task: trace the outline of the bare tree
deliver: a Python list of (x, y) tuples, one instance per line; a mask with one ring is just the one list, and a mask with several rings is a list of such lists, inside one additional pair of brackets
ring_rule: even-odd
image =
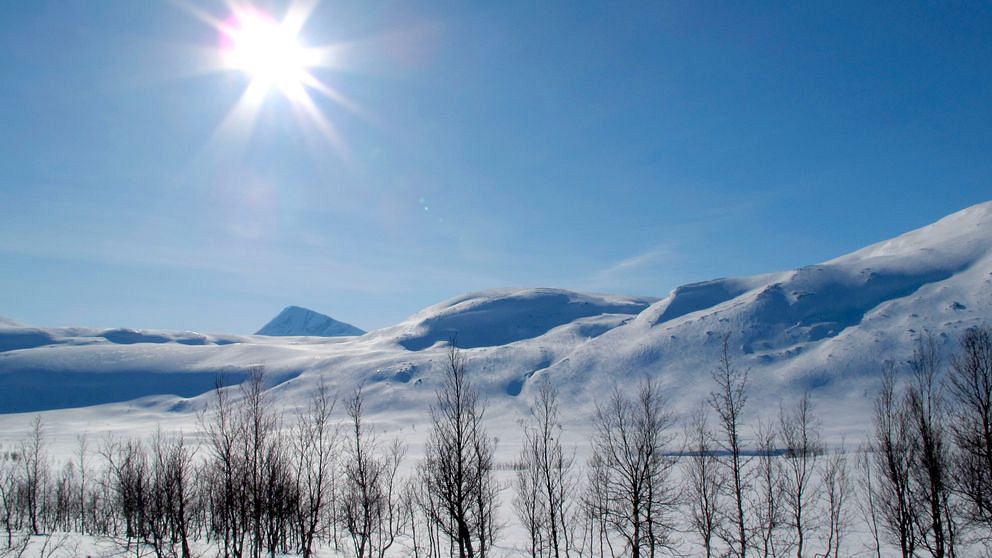
[(219, 378), (214, 391), (214, 404), (210, 412), (204, 411), (199, 418), (201, 426), (206, 435), (209, 454), (206, 471), (207, 485), (209, 490), (211, 530), (218, 536), (223, 556), (239, 558), (243, 556), (245, 539), (244, 527), (249, 496), (245, 474), (246, 466), (240, 449), (244, 432), (240, 425), (238, 410), (228, 390)]
[(475, 493), (475, 512), (478, 518), (478, 525), (479, 557), (483, 558), (489, 555), (491, 547), (495, 544), (497, 534), (499, 527), (496, 522), (496, 514), (499, 502), (498, 498), (502, 488), (493, 474), (495, 461), (496, 443), (496, 438), (489, 435), (482, 423), (484, 413), (480, 413), (472, 420), (471, 455), (474, 462), (474, 470), (488, 473), (479, 475), (479, 489)]
[(99, 451), (105, 462), (113, 493), (113, 504), (124, 521), (124, 538), (123, 545), (127, 550), (134, 544), (140, 555), (140, 546), (146, 537), (147, 517), (149, 510), (149, 467), (146, 453), (138, 440), (121, 441), (113, 438), (107, 438)]
[(145, 499), (147, 511), (141, 514), (144, 524), (142, 531), (149, 540), (157, 556), (180, 556), (187, 558), (191, 556), (190, 516), (192, 512), (194, 494), (193, 490), (194, 476), (194, 453), (186, 443), (182, 433), (167, 437), (159, 430), (150, 442), (151, 451)]
[(26, 555), (29, 546), (31, 541), (31, 536), (27, 533), (23, 533), (16, 539), (12, 539), (4, 550), (0, 552), (0, 558), (20, 558)]
[[(421, 477), (414, 477), (407, 480), (403, 490), (403, 498), (409, 523), (412, 551), (414, 558), (440, 558), (446, 554), (450, 557), (451, 552), (443, 553), (441, 540), (442, 530), (436, 522), (437, 518), (444, 517), (444, 513), (437, 507), (440, 503), (438, 499), (431, 496), (424, 488)], [(450, 528), (443, 532), (451, 532)]]
[(331, 491), (337, 465), (336, 457), (339, 444), (339, 431), (330, 420), (336, 401), (331, 397), (322, 378), (307, 408), (301, 415), (296, 425), (295, 436), (296, 469), (297, 489), (300, 499), (297, 518), (300, 537), (298, 551), (306, 558), (312, 557), (315, 539), (322, 528), (331, 499)]
[(722, 518), (720, 514), (720, 495), (724, 488), (725, 481), (721, 474), (719, 460), (715, 453), (716, 445), (709, 425), (706, 410), (702, 407), (692, 415), (687, 426), (687, 451), (683, 473), (686, 483), (685, 497), (689, 510), (689, 520), (692, 530), (698, 535), (706, 557), (711, 558), (717, 553), (714, 547), (716, 534), (720, 531)]
[(825, 551), (821, 556), (839, 558), (841, 546), (848, 527), (847, 509), (848, 505), (848, 497), (851, 487), (847, 457), (842, 444), (841, 448), (833, 453), (828, 459), (823, 474), (823, 483), (826, 499), (828, 519), (828, 532)]
[(561, 425), (559, 415), (558, 392), (546, 378), (538, 387), (537, 397), (531, 408), (531, 421), (524, 429), (524, 442), (518, 460), (515, 505), (518, 515), (530, 534), (532, 556), (544, 555), (545, 548), (548, 556), (556, 558), (570, 555), (572, 543), (571, 538), (572, 514), (571, 495), (576, 484), (574, 477), (574, 454), (566, 450), (561, 443)]
[(261, 470), (261, 483), (258, 497), (262, 503), (262, 523), (263, 551), (273, 558), (277, 555), (289, 552), (291, 532), (298, 516), (299, 500), (296, 490), (297, 482), (293, 475), (295, 469), (290, 457), (291, 448), (282, 432), (281, 426), (278, 422), (272, 434), (265, 445)]
[(364, 422), (363, 395), (360, 387), (347, 402), (347, 414), (350, 420), (350, 425), (343, 470), (345, 478), (341, 502), (344, 526), (351, 539), (356, 558), (382, 558), (395, 541), (402, 527), (406, 523), (400, 499), (401, 493), (397, 478), (397, 471), (405, 452), (403, 447), (397, 440), (385, 453), (379, 446), (375, 434), (367, 428)]
[(878, 462), (874, 452), (874, 444), (870, 443), (860, 447), (857, 455), (856, 466), (859, 473), (858, 483), (862, 497), (859, 501), (860, 510), (871, 537), (871, 550), (877, 558), (881, 558), (881, 530), (879, 524), (880, 513), (876, 499), (879, 490), (878, 483), (875, 477)]
[(610, 494), (608, 488), (610, 473), (604, 457), (594, 452), (590, 457), (586, 465), (587, 477), (587, 488), (584, 494), (582, 504), (587, 544), (592, 556), (618, 556), (610, 535)]
[(675, 462), (674, 458), (665, 453), (675, 436), (670, 431), (675, 422), (656, 383), (649, 379), (641, 384), (635, 399), (628, 399), (617, 387), (605, 405), (597, 407), (595, 418), (596, 432), (593, 442), (592, 455), (602, 468), (606, 507), (604, 511), (607, 523), (624, 543), (624, 553), (634, 558), (655, 556), (659, 550), (671, 547), (672, 520), (670, 516), (677, 503), (675, 490), (669, 478)]
[(531, 464), (539, 457), (531, 453), (533, 448), (524, 443), (516, 467), (516, 472), (513, 486), (514, 490), (513, 508), (528, 537), (528, 554), (533, 558), (545, 556), (547, 549), (547, 543), (544, 537), (546, 529), (544, 522), (547, 518), (544, 508), (544, 502), (541, 496), (541, 481), (539, 469)]
[(73, 529), (73, 520), (76, 516), (74, 509), (77, 480), (75, 466), (71, 460), (63, 463), (60, 471), (53, 479), (45, 498), (47, 503), (46, 524), (51, 531), (69, 531)]
[(780, 409), (780, 429), (785, 447), (785, 469), (784, 482), (785, 508), (789, 525), (793, 531), (796, 554), (797, 558), (802, 558), (807, 547), (806, 542), (815, 519), (810, 516), (813, 511), (817, 494), (814, 486), (817, 461), (823, 450), (819, 434), (819, 424), (813, 413), (809, 392), (803, 394), (795, 408), (790, 411)]
[(25, 505), (27, 509), (31, 532), (36, 535), (41, 533), (40, 526), (40, 519), (49, 471), (47, 454), (45, 450), (44, 424), (40, 414), (33, 419), (27, 439), (21, 442), (19, 451), (22, 467), (23, 496)]
[(950, 491), (950, 448), (944, 432), (944, 419), (945, 413), (943, 391), (937, 379), (940, 363), (940, 356), (936, 340), (931, 335), (925, 335), (917, 340), (911, 365), (913, 376), (912, 381), (906, 392), (906, 405), (911, 425), (914, 445), (912, 470), (913, 480), (911, 494), (913, 499), (912, 506), (917, 511), (915, 524), (920, 545), (936, 558), (953, 555), (956, 530)]
[(254, 366), (249, 372), (248, 378), (241, 386), (241, 397), (239, 419), (239, 426), (242, 431), (240, 453), (245, 467), (244, 478), (248, 493), (248, 520), (245, 526), (248, 530), (251, 554), (255, 558), (260, 557), (266, 545), (266, 517), (268, 501), (266, 497), (266, 466), (268, 457), (278, 457), (273, 451), (273, 444), (278, 443), (274, 436), (278, 429), (278, 418), (269, 407), (264, 388), (264, 368)]
[(915, 458), (911, 417), (907, 411), (904, 399), (897, 393), (894, 367), (890, 364), (883, 368), (881, 389), (875, 400), (874, 431), (870, 445), (872, 456), (872, 478), (875, 482), (871, 497), (876, 505), (882, 529), (899, 548), (903, 558), (911, 558), (916, 551), (918, 540), (915, 527), (917, 519), (912, 500), (912, 469)]
[(959, 454), (955, 468), (956, 488), (967, 504), (967, 517), (971, 523), (982, 527), (986, 539), (992, 537), (992, 330), (988, 327), (969, 329), (961, 338), (959, 350), (952, 360), (952, 366), (948, 376), (949, 393), (952, 401), (950, 408), (950, 431)]
[(773, 425), (760, 420), (757, 435), (757, 461), (754, 473), (755, 501), (753, 506), (756, 525), (755, 530), (758, 540), (755, 546), (763, 558), (780, 557), (785, 549), (779, 547), (782, 526), (785, 522), (785, 510), (784, 501), (787, 496), (785, 489), (785, 473), (779, 456), (776, 450), (778, 434)]
[(187, 445), (185, 438), (181, 432), (174, 435), (167, 448), (165, 468), (168, 488), (166, 493), (170, 522), (170, 538), (173, 544), (178, 543), (180, 548), (182, 558), (188, 558), (192, 556), (190, 542), (192, 537), (190, 524), (194, 509), (196, 496), (195, 491), (196, 472), (195, 457), (196, 449)]
[(76, 439), (77, 443), (75, 456), (79, 477), (79, 483), (77, 496), (78, 516), (78, 528), (80, 532), (87, 532), (86, 511), (86, 497), (89, 478), (89, 462), (88, 458), (89, 454), (88, 437), (86, 433), (78, 435)]
[(288, 549), (290, 531), (297, 520), (298, 496), (294, 468), (289, 459), (289, 445), (281, 433), (281, 418), (271, 406), (266, 393), (264, 366), (250, 366), (247, 379), (240, 386), (237, 400), (220, 382), (215, 390), (215, 405), (211, 412), (201, 415), (201, 424), (206, 432), (209, 455), (206, 477), (209, 485), (212, 531), (217, 534), (223, 555), (239, 558), (246, 555), (256, 558), (267, 552), (270, 556)]
[(748, 536), (745, 512), (745, 494), (747, 489), (742, 452), (741, 436), (742, 416), (747, 397), (748, 370), (736, 367), (730, 358), (728, 334), (723, 337), (719, 363), (711, 374), (718, 388), (710, 394), (709, 403), (719, 417), (720, 447), (727, 455), (722, 461), (729, 473), (728, 487), (733, 508), (730, 514), (730, 520), (733, 524), (732, 532), (725, 534), (731, 555), (741, 558), (746, 558), (748, 543)]
[[(150, 544), (157, 558), (174, 553), (170, 545), (171, 525), (171, 481), (168, 470), (168, 443), (159, 428), (148, 444), (150, 451), (149, 459), (142, 459), (148, 463), (144, 490), (145, 510), (140, 514), (141, 526), (139, 530)], [(144, 447), (137, 446), (144, 454)]]
[(9, 550), (14, 544), (13, 536), (15, 517), (17, 505), (17, 494), (20, 483), (19, 473), (19, 454), (13, 451), (8, 451), (0, 446), (0, 512), (6, 533), (6, 546)]
[(496, 528), (494, 518), (499, 488), (493, 476), (493, 459), (495, 440), (488, 435), (483, 425), (485, 409), (477, 391), (467, 376), (465, 359), (452, 342), (447, 355), (441, 385), (437, 391), (437, 399), (431, 410), (432, 429), (425, 447), (425, 458), (418, 469), (421, 482), (431, 502), (422, 508), (429, 521), (452, 540), (460, 558), (485, 558), (495, 537)]

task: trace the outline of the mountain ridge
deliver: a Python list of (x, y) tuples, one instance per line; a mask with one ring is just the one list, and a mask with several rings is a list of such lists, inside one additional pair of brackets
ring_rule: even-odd
[(255, 333), (256, 335), (277, 336), (312, 336), (325, 337), (358, 336), (365, 334), (365, 331), (350, 324), (336, 320), (324, 314), (298, 306), (292, 305), (286, 307), (276, 316)]
[[(911, 355), (913, 340), (926, 330), (937, 335), (943, 351), (953, 350), (956, 338), (967, 328), (985, 324), (992, 312), (992, 202), (965, 209), (932, 224), (824, 262), (786, 271), (739, 278), (724, 278), (680, 286), (661, 299), (588, 294), (560, 289), (496, 289), (465, 294), (430, 306), (397, 324), (356, 337), (207, 336), (138, 330), (130, 336), (70, 329), (35, 330), (40, 344), (0, 352), (0, 380), (17, 386), (18, 397), (0, 398), (0, 412), (42, 411), (56, 407), (30, 403), (44, 393), (53, 377), (83, 386), (95, 375), (125, 373), (139, 375), (158, 391), (175, 372), (203, 377), (226, 372), (234, 376), (258, 364), (280, 382), (271, 391), (274, 397), (290, 406), (302, 404), (320, 381), (340, 394), (362, 386), (370, 400), (370, 412), (409, 413), (421, 417), (432, 401), (451, 339), (460, 347), (483, 395), (496, 407), (498, 420), (513, 421), (524, 412), (536, 380), (547, 377), (561, 387), (567, 416), (577, 420), (593, 411), (596, 400), (617, 385), (628, 386), (649, 375), (664, 384), (678, 410), (695, 407), (709, 395), (711, 371), (728, 335), (735, 364), (751, 369), (755, 412), (771, 412), (779, 398), (812, 388), (817, 398), (845, 408), (835, 426), (842, 435), (860, 427), (870, 412), (870, 396), (884, 360), (900, 364)], [(196, 408), (206, 397), (177, 389), (139, 394), (145, 396), (172, 393), (180, 397), (159, 397), (161, 409)], [(61, 407), (112, 403), (121, 399), (71, 397), (59, 402)]]

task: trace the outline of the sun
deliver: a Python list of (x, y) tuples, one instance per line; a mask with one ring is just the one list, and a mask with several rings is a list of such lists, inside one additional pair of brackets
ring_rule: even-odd
[(175, 0), (193, 16), (217, 31), (218, 42), (205, 49), (203, 73), (239, 73), (247, 77), (247, 86), (215, 130), (210, 141), (211, 146), (233, 145), (235, 152), (240, 152), (253, 133), (257, 119), (271, 92), (278, 92), (289, 102), (281, 105), (283, 109), (288, 108), (294, 117), (309, 130), (314, 129), (337, 148), (340, 153), (346, 154), (346, 146), (333, 124), (323, 112), (327, 102), (358, 115), (368, 116), (358, 104), (325, 80), (328, 73), (337, 71), (346, 66), (345, 53), (350, 47), (347, 43), (309, 45), (301, 39), (301, 32), (321, 0), (290, 0), (280, 19), (251, 4), (249, 0), (223, 0), (229, 10), (225, 17), (218, 17), (191, 2)]
[(257, 87), (265, 91), (277, 89), (290, 97), (295, 97), (311, 78), (308, 69), (318, 62), (308, 49), (301, 45), (296, 30), (285, 24), (277, 21), (267, 14), (256, 9), (245, 9), (234, 14), (221, 30), (222, 55), (225, 66), (244, 72), (252, 81), (251, 87)]

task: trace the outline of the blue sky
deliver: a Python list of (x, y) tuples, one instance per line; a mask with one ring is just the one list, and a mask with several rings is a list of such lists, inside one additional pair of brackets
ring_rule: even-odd
[[(313, 70), (316, 77), (354, 102), (352, 109), (317, 94), (313, 98), (341, 141), (327, 140), (276, 91), (266, 96), (253, 131), (217, 132), (250, 80), (242, 71), (201, 72), (219, 42), (217, 31), (176, 2), (0, 2), (0, 315), (35, 325), (91, 325), (252, 332), (288, 304), (307, 306), (364, 328), (382, 327), (449, 296), (491, 287), (546, 286), (659, 297), (684, 282), (781, 270), (822, 261), (920, 226), (992, 196), (992, 9), (989, 3), (822, 2), (622, 2), (320, 2), (300, 34), (303, 45), (343, 45), (337, 68)], [(219, 2), (202, 8), (221, 20), (229, 7)], [(281, 17), (284, 3), (258, 3), (258, 7)]]

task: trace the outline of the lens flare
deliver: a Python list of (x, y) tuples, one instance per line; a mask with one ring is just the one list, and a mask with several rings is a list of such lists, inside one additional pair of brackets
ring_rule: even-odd
[(340, 52), (349, 46), (345, 43), (308, 46), (301, 40), (302, 31), (320, 0), (291, 0), (281, 19), (243, 0), (224, 0), (228, 12), (225, 18), (218, 18), (191, 1), (175, 0), (193, 16), (218, 31), (219, 45), (205, 54), (211, 61), (206, 72), (236, 72), (244, 74), (248, 79), (247, 86), (213, 134), (209, 145), (225, 151), (241, 152), (252, 134), (260, 112), (271, 92), (276, 91), (289, 101), (294, 116), (307, 128), (314, 129), (337, 148), (338, 153), (347, 159), (347, 149), (334, 126), (315, 97), (321, 97), (339, 107), (364, 117), (368, 116), (357, 104), (329, 83), (318, 77), (315, 72), (339, 69), (342, 62)]
[(297, 93), (309, 77), (308, 68), (314, 66), (318, 61), (312, 53), (300, 45), (296, 32), (263, 12), (253, 9), (246, 9), (233, 15), (229, 22), (222, 27), (222, 56), (226, 66), (244, 72), (264, 90), (276, 88), (288, 96)]

